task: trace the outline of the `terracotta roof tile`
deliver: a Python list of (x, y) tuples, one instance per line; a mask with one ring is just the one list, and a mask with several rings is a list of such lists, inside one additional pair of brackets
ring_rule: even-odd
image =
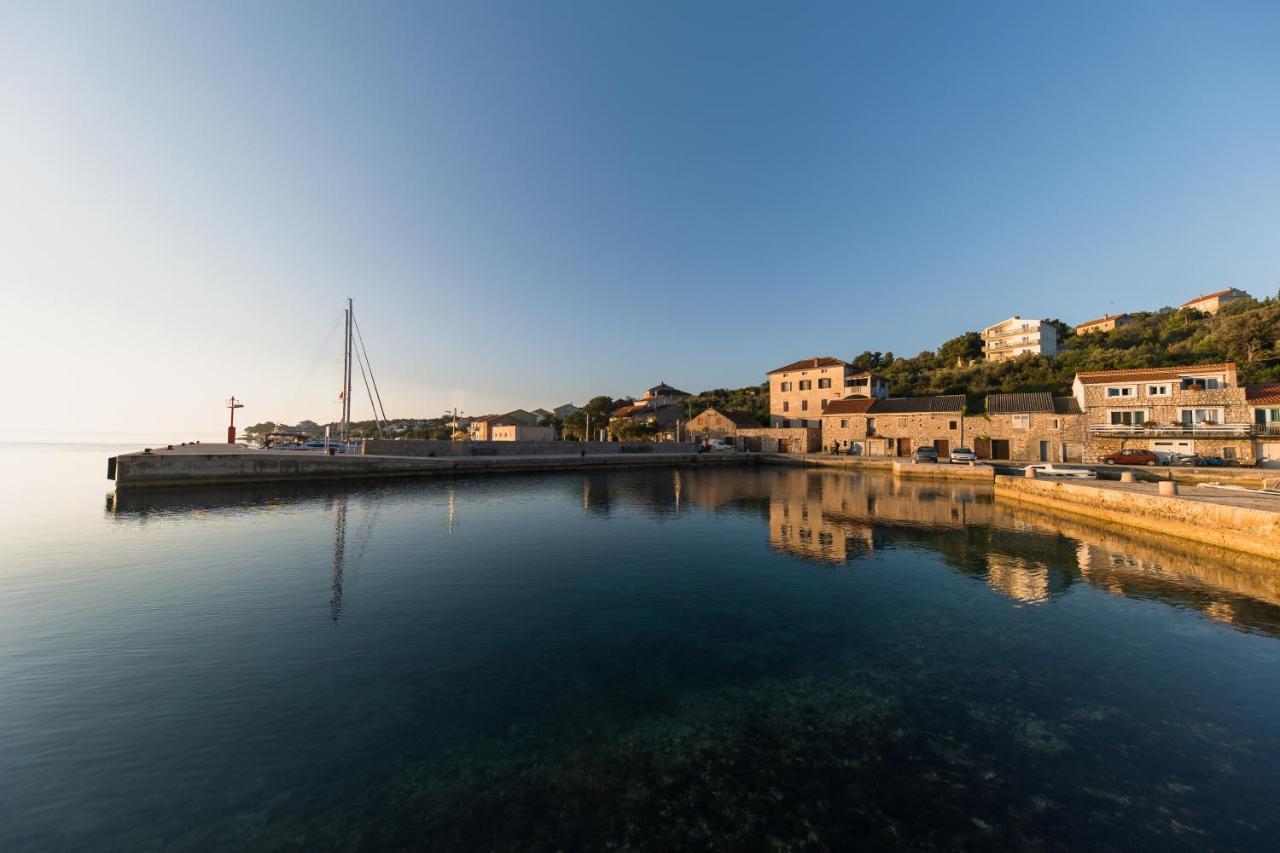
[(771, 374), (790, 371), (835, 366), (847, 366), (847, 362), (837, 358), (836, 357), (814, 357), (801, 360), (767, 372)]
[(1184, 303), (1181, 307), (1187, 307), (1203, 301), (1219, 297), (1226, 296), (1236, 290), (1235, 288), (1229, 288), (1197, 297)]
[(948, 395), (942, 396), (894, 398), (882, 398), (873, 400), (869, 410), (871, 414), (943, 413), (962, 413), (965, 402), (965, 395)]
[(1084, 385), (1095, 384), (1125, 382), (1138, 382), (1163, 379), (1174, 379), (1182, 376), (1221, 371), (1234, 371), (1236, 364), (1228, 362), (1164, 367), (1140, 368), (1128, 368), (1112, 370), (1081, 372), (1076, 374), (1076, 378)]
[(1247, 401), (1253, 403), (1280, 403), (1280, 383), (1269, 383), (1265, 384), (1245, 385), (1246, 397)]
[(1124, 320), (1129, 318), (1127, 312), (1115, 315), (1109, 315), (1099, 318), (1078, 324), (1075, 328), (1082, 328), (1107, 322)]
[(849, 398), (831, 401), (822, 413), (824, 415), (866, 414), (875, 400), (867, 397), (852, 397)]

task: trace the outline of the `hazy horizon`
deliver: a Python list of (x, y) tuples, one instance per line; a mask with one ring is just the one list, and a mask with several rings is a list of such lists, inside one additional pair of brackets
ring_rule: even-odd
[[(245, 400), (237, 424), (337, 417), (343, 304), (352, 296), (389, 416), (432, 417), (455, 405), (471, 415), (637, 394), (661, 380), (691, 392), (760, 383), (769, 368), (815, 354), (851, 357), (866, 349), (911, 355), (1014, 314), (1078, 322), (1113, 311), (1154, 309), (1232, 285), (1264, 297), (1280, 286), (1280, 98), (1280, 8), (1273, 4), (1085, 3), (1058, 8), (997, 4), (957, 7), (549, 2), (448, 4), (9, 4), (0, 14), (0, 117), (11, 131), (0, 143), (0, 272), (9, 319), (5, 348), (12, 412), (0, 439), (219, 440), (226, 427), (225, 397)], [(357, 371), (356, 417), (369, 417)]]

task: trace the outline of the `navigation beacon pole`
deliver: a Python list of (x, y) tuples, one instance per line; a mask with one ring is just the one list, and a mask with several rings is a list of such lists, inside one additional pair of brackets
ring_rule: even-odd
[(243, 408), (243, 404), (233, 396), (226, 401), (226, 407), (230, 410), (230, 422), (227, 434), (227, 444), (235, 444), (236, 440), (236, 432), (234, 422), (234, 414), (236, 409)]

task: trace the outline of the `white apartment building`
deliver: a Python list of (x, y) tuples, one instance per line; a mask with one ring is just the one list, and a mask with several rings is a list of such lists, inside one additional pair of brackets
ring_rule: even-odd
[(983, 350), (987, 361), (1000, 362), (1027, 355), (1037, 355), (1056, 356), (1058, 352), (1058, 338), (1056, 329), (1044, 321), (1021, 318), (1018, 314), (1006, 320), (982, 330), (980, 334), (983, 342)]

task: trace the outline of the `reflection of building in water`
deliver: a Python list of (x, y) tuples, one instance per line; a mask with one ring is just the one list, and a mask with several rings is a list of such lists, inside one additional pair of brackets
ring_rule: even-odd
[(1074, 543), (1074, 561), (1080, 577), (1095, 588), (1117, 596), (1148, 598), (1196, 609), (1210, 619), (1280, 636), (1280, 577), (1268, 560), (1243, 554), (1229, 553), (1195, 543), (1145, 538), (1077, 518), (1022, 506), (1002, 506), (999, 524), (1028, 533), (1051, 534)]
[(1050, 578), (1050, 568), (1045, 564), (1019, 556), (993, 553), (988, 555), (986, 581), (990, 587), (1015, 600), (1031, 604), (1043, 604), (1051, 599)]
[(769, 525), (769, 543), (775, 550), (828, 563), (845, 563), (852, 556), (874, 549), (874, 534), (871, 526), (846, 520), (828, 519), (824, 513), (821, 499), (811, 499), (805, 492), (776, 496), (770, 500)]

